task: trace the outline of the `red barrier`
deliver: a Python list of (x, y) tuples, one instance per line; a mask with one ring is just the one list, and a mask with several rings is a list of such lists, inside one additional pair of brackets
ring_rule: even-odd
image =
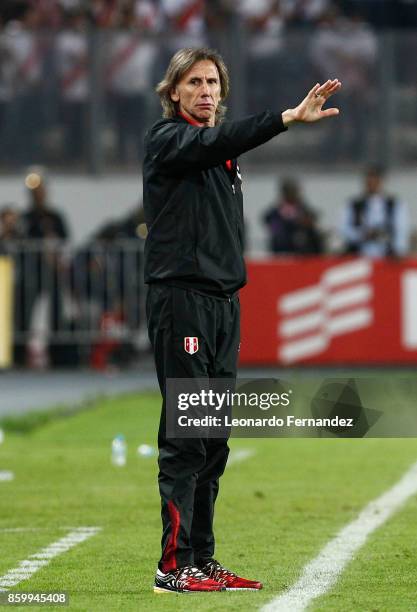
[(417, 259), (387, 260), (374, 260), (359, 258), (324, 257), (298, 258), (288, 257), (248, 262), (248, 285), (241, 291), (242, 323), (240, 364), (404, 364), (417, 362)]

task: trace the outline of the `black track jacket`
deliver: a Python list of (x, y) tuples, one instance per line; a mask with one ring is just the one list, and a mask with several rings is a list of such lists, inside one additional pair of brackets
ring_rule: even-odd
[(280, 114), (267, 111), (238, 121), (227, 121), (215, 127), (201, 127), (193, 125), (181, 116), (156, 122), (145, 137), (145, 156), (143, 168), (143, 200), (148, 233), (145, 248), (145, 282), (170, 284), (211, 295), (230, 296), (246, 283), (246, 273), (243, 255), (243, 204), (240, 175), (236, 160), (238, 156), (264, 143), (285, 130)]

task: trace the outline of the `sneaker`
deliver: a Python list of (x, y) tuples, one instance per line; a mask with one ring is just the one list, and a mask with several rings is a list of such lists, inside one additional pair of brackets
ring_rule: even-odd
[(214, 559), (213, 559), (205, 564), (200, 569), (213, 580), (224, 585), (227, 591), (242, 590), (259, 590), (263, 588), (262, 582), (250, 580), (240, 577), (227, 569)]
[(161, 593), (171, 592), (178, 593), (207, 592), (218, 591), (225, 591), (224, 585), (217, 582), (209, 577), (198, 568), (194, 566), (189, 565), (164, 573), (158, 569), (155, 578), (154, 593)]

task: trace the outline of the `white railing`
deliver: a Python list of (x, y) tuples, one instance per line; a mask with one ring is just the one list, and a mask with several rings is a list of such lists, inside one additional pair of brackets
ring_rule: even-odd
[(2, 253), (12, 258), (14, 271), (13, 292), (13, 341), (15, 345), (15, 359), (19, 362), (36, 361), (36, 353), (48, 351), (48, 347), (60, 347), (61, 353), (69, 346), (85, 353), (100, 345), (109, 349), (128, 345), (134, 350), (138, 337), (144, 335), (145, 326), (145, 286), (143, 282), (143, 241), (123, 239), (108, 241), (97, 241), (82, 247), (75, 247), (56, 240), (30, 241), (15, 241), (2, 244)]

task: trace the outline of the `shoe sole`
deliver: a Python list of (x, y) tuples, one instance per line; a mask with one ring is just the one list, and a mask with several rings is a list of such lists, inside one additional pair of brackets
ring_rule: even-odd
[(153, 590), (155, 594), (200, 594), (202, 593), (221, 592), (227, 589), (225, 589), (216, 591), (200, 591), (182, 590), (178, 590), (168, 589), (161, 587), (153, 586)]
[(226, 587), (226, 591), (259, 591), (262, 589), (256, 588), (245, 587), (239, 588), (230, 588)]

